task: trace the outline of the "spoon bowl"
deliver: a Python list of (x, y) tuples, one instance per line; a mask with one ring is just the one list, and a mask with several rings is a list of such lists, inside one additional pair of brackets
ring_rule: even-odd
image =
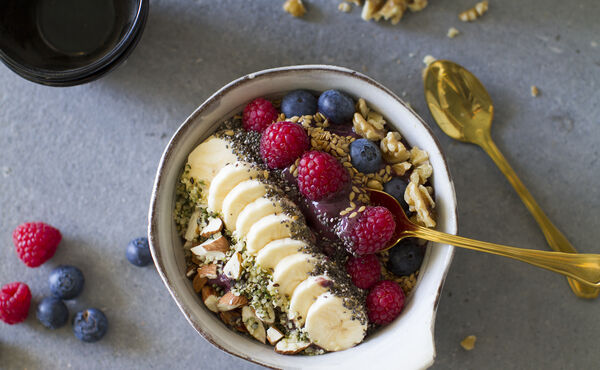
[(485, 88), (476, 77), (458, 64), (448, 61), (436, 61), (429, 66), (425, 78), (425, 93), (427, 102), (434, 118), (442, 130), (449, 136), (460, 141), (478, 144), (482, 139), (484, 135), (489, 134), (493, 117), (493, 107), (491, 98)]

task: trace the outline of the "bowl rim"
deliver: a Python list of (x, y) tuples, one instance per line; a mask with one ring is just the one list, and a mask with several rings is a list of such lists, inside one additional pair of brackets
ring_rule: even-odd
[[(190, 319), (192, 315), (180, 302), (180, 294), (172, 289), (173, 284), (166, 275), (159, 248), (154, 247), (159, 244), (157, 235), (158, 223), (157, 213), (159, 193), (159, 189), (165, 180), (162, 176), (166, 165), (169, 161), (178, 142), (187, 134), (196, 118), (219, 102), (222, 97), (234, 89), (247, 81), (295, 71), (316, 71), (329, 72), (343, 75), (347, 77), (357, 78), (385, 92), (397, 102), (409, 110), (425, 129), (433, 141), (435, 147), (441, 155), (441, 160), (448, 175), (454, 206), (451, 210), (452, 214), (447, 216), (456, 219), (456, 232), (458, 232), (458, 216), (454, 184), (447, 161), (439, 142), (428, 124), (407, 104), (392, 91), (373, 79), (359, 72), (343, 67), (333, 65), (315, 64), (270, 68), (247, 74), (232, 81), (222, 87), (209, 97), (188, 116), (172, 136), (160, 159), (152, 192), (148, 216), (148, 236), (151, 253), (160, 276), (179, 308), (183, 313), (186, 319), (199, 334), (214, 346), (227, 353), (253, 363), (270, 368), (277, 369), (277, 368), (249, 356), (229, 350), (218, 343), (196, 323)], [(436, 296), (434, 300), (431, 324), (431, 330), (433, 335), (436, 314), (444, 284), (455, 253), (455, 247), (449, 246), (447, 264), (442, 272), (442, 277), (438, 285)], [(433, 362), (435, 355), (434, 351), (432, 361), (428, 366)]]
[(30, 65), (18, 62), (6, 52), (0, 49), (0, 60), (10, 69), (22, 77), (34, 82), (46, 85), (55, 86), (70, 86), (85, 83), (97, 78), (109, 71), (119, 64), (129, 55), (140, 39), (146, 24), (149, 11), (149, 0), (136, 0), (138, 3), (130, 26), (114, 47), (105, 54), (92, 62), (83, 66), (59, 71), (42, 68), (32, 67)]

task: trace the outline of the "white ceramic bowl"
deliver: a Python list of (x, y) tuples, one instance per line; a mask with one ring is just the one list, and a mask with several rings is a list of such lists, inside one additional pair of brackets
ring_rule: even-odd
[(181, 240), (176, 231), (172, 216), (176, 183), (189, 153), (214, 130), (224, 119), (241, 110), (252, 99), (263, 96), (280, 96), (289, 90), (302, 89), (321, 91), (334, 88), (365, 99), (373, 109), (382, 113), (389, 124), (398, 130), (411, 145), (416, 145), (429, 153), (434, 175), (432, 179), (435, 192), (438, 217), (438, 230), (453, 234), (457, 232), (456, 202), (453, 184), (443, 155), (429, 127), (403, 102), (392, 92), (375, 81), (357, 72), (339, 67), (320, 65), (309, 65), (270, 69), (245, 76), (226, 85), (207, 100), (184, 122), (172, 138), (164, 152), (157, 171), (149, 213), (149, 234), (150, 246), (156, 266), (167, 288), (188, 321), (204, 338), (222, 350), (250, 361), (270, 367), (291, 369), (296, 368), (369, 368), (375, 365), (379, 368), (397, 368), (399, 364), (405, 369), (426, 368), (432, 364), (435, 356), (433, 333), (436, 310), (444, 280), (453, 256), (453, 246), (438, 245), (428, 248), (415, 291), (409, 298), (401, 315), (391, 324), (383, 328), (356, 347), (343, 351), (317, 356), (286, 356), (275, 353), (271, 347), (233, 332), (207, 310), (192, 288), (192, 284), (185, 276), (185, 266)]

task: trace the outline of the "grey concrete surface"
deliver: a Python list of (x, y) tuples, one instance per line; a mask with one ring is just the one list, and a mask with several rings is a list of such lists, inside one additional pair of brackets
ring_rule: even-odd
[[(10, 326), (0, 323), (0, 369), (26, 369), (106, 368), (115, 369), (152, 368), (250, 369), (258, 367), (219, 351), (195, 333), (181, 315), (153, 267), (138, 269), (124, 259), (124, 249), (129, 239), (146, 233), (146, 216), (154, 173), (164, 147), (180, 123), (206, 98), (224, 84), (244, 74), (269, 67), (311, 63), (337, 64), (365, 72), (405, 98), (433, 127), (448, 158), (456, 186), (461, 236), (545, 250), (545, 241), (535, 223), (498, 169), (479, 148), (451, 141), (435, 125), (424, 103), (420, 74), (424, 55), (454, 60), (470, 68), (488, 88), (497, 109), (492, 136), (544, 209), (580, 251), (599, 253), (600, 172), (600, 5), (595, 1), (523, 0), (491, 1), (488, 15), (469, 25), (457, 20), (457, 13), (473, 5), (476, 0), (432, 1), (424, 13), (408, 14), (398, 26), (362, 22), (356, 7), (349, 15), (337, 11), (338, 1), (307, 1), (309, 12), (304, 19), (295, 19), (282, 12), (279, 1), (154, 0), (142, 42), (124, 66), (99, 81), (73, 88), (51, 88), (32, 84), (0, 66), (0, 284), (21, 280), (31, 285), (35, 302), (48, 293), (47, 275), (54, 266), (64, 263), (79, 265), (87, 279), (83, 295), (69, 304), (71, 311), (91, 305), (105, 310), (111, 324), (107, 336), (97, 344), (84, 344), (75, 339), (69, 327), (49, 332), (36, 321), (33, 307), (25, 324)], [(600, 361), (598, 348), (600, 301), (584, 301), (572, 295), (563, 277), (523, 264), (489, 255), (459, 250), (448, 276), (436, 321), (437, 369), (594, 369)], [(10, 238), (13, 227), (26, 220), (43, 220), (60, 228), (65, 238), (53, 260), (38, 269), (27, 269), (17, 258)], [(475, 349), (467, 353), (458, 342), (471, 333), (478, 337)], [(455, 40), (445, 37), (451, 25), (462, 31)], [(540, 97), (530, 97), (530, 84), (539, 86)]]

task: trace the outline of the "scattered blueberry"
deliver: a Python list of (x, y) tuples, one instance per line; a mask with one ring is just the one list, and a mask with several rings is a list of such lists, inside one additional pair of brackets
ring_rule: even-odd
[(53, 295), (59, 298), (67, 300), (77, 297), (81, 292), (83, 288), (85, 279), (81, 271), (76, 267), (68, 265), (61, 265), (57, 267), (50, 273), (49, 280), (50, 289)]
[(281, 112), (285, 114), (286, 117), (309, 115), (314, 115), (317, 111), (317, 100), (315, 96), (306, 90), (296, 90), (291, 92), (290, 92), (284, 96), (281, 102)]
[(397, 276), (406, 276), (410, 275), (419, 269), (423, 260), (425, 253), (425, 247), (418, 245), (416, 239), (408, 238), (401, 241), (389, 250), (389, 258), (387, 265), (388, 269)]
[(67, 323), (69, 314), (66, 306), (61, 299), (54, 297), (46, 297), (39, 303), (36, 315), (41, 324), (50, 329), (56, 329), (62, 327)]
[(352, 98), (345, 94), (337, 90), (327, 90), (321, 94), (318, 100), (318, 109), (332, 124), (344, 124), (352, 121), (353, 116), (355, 112), (354, 102)]
[(381, 151), (377, 145), (371, 141), (361, 138), (351, 143), (350, 148), (351, 164), (359, 171), (365, 173), (372, 173), (377, 171), (380, 169), (382, 161)]
[(90, 343), (100, 340), (106, 333), (108, 326), (108, 321), (103, 312), (95, 308), (91, 308), (77, 312), (73, 320), (73, 330), (76, 337), (82, 341)]
[(152, 258), (149, 247), (148, 240), (145, 236), (131, 240), (129, 243), (126, 250), (126, 256), (130, 263), (137, 266), (142, 267), (147, 265), (152, 262)]
[(400, 204), (407, 215), (409, 214), (409, 207), (404, 198), (405, 191), (408, 184), (406, 181), (399, 177), (394, 177), (388, 182), (384, 185), (384, 191), (392, 196), (397, 199)]

